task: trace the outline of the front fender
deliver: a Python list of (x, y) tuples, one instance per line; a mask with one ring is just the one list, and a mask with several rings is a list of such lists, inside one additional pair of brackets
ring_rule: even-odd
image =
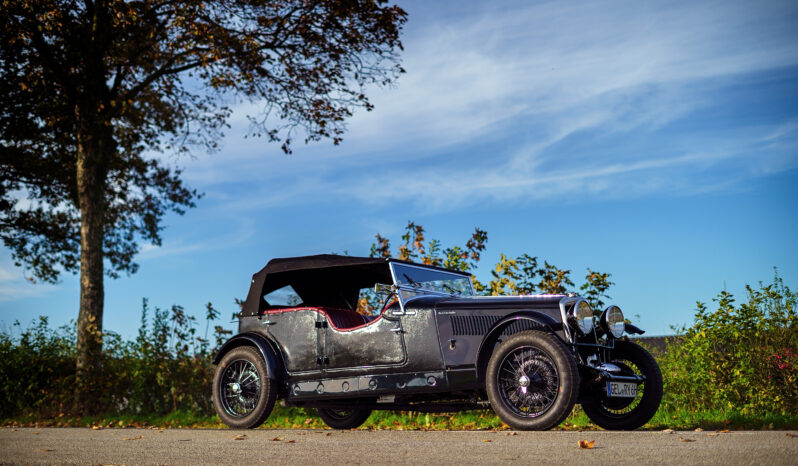
[(562, 323), (558, 322), (550, 316), (538, 311), (530, 310), (515, 313), (504, 318), (499, 321), (487, 332), (480, 345), (478, 352), (477, 366), (479, 379), (483, 380), (488, 361), (497, 342), (505, 330), (514, 325), (518, 326), (518, 331), (537, 329), (544, 330), (553, 333), (562, 328)]
[(268, 374), (268, 378), (279, 382), (283, 377), (284, 372), (282, 362), (272, 344), (264, 337), (256, 333), (243, 333), (235, 336), (224, 343), (213, 360), (214, 365), (218, 364), (227, 352), (239, 346), (252, 346), (257, 348), (266, 363)]

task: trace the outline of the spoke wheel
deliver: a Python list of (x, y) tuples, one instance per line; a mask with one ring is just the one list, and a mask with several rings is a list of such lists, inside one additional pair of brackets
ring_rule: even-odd
[(663, 392), (663, 384), (660, 370), (655, 360), (645, 349), (634, 343), (616, 340), (612, 363), (621, 367), (622, 373), (641, 375), (645, 377), (645, 382), (638, 386), (638, 392), (636, 398), (608, 398), (605, 391), (600, 392), (596, 399), (582, 403), (583, 409), (588, 417), (596, 424), (603, 428), (611, 430), (631, 430), (641, 427), (653, 417), (659, 406)]
[(491, 405), (498, 416), (511, 427), (521, 430), (542, 430), (549, 429), (561, 423), (570, 412), (577, 399), (579, 382), (576, 362), (563, 343), (553, 335), (538, 331), (526, 331), (511, 336), (496, 348), (489, 362), (486, 374), (486, 387)]
[(369, 417), (371, 413), (371, 409), (366, 409), (354, 408), (346, 410), (336, 409), (318, 408), (317, 411), (322, 420), (330, 427), (336, 429), (352, 429), (361, 426)]
[(253, 428), (263, 423), (272, 411), (276, 397), (276, 388), (273, 383), (268, 377), (267, 367), (261, 356), (254, 347), (240, 347), (232, 350), (224, 356), (217, 367), (213, 384), (213, 396), (214, 406), (219, 416), (228, 426), (236, 428)]
[(221, 386), (222, 395), (221, 398), (223, 408), (228, 415), (239, 418), (244, 417), (252, 412), (255, 408), (260, 397), (261, 387), (261, 382), (260, 377), (253, 363), (244, 359), (240, 359), (232, 362), (224, 370), (222, 375)]
[(500, 364), (497, 376), (498, 380), (499, 392), (503, 402), (518, 416), (534, 418), (546, 412), (553, 404), (559, 390), (559, 376), (554, 361), (545, 353), (538, 348), (531, 346), (522, 346), (508, 353)]

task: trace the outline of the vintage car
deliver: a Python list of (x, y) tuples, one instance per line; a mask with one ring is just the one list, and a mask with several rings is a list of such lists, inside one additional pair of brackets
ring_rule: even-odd
[[(255, 428), (268, 418), (278, 398), (284, 406), (315, 408), (327, 426), (339, 429), (358, 428), (374, 410), (445, 412), (491, 408), (507, 425), (520, 430), (544, 430), (560, 425), (578, 402), (593, 422), (606, 429), (635, 429), (646, 423), (658, 409), (662, 395), (662, 378), (657, 363), (648, 352), (623, 335), (643, 332), (626, 321), (620, 308), (611, 304), (597, 318), (588, 302), (578, 295), (476, 296), (468, 273), (393, 259), (324, 255), (274, 259), (253, 276), (249, 292), (239, 315), (239, 332), (226, 342), (215, 357), (216, 369), (212, 389), (214, 406), (221, 419), (232, 428)], [(378, 314), (369, 317), (357, 312), (360, 299), (379, 297)]]

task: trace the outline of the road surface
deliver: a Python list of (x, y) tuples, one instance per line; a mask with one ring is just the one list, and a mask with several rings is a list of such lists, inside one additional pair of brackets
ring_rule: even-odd
[[(798, 431), (737, 431), (726, 433), (682, 431), (670, 432), (610, 432), (600, 431), (578, 432), (397, 431), (265, 430), (135, 429), (41, 428), (0, 428), (0, 463), (47, 464), (268, 464), (475, 464), (519, 462), (526, 464), (595, 464), (610, 465), (635, 464), (721, 464), (725, 466), (740, 464), (798, 465)], [(591, 449), (580, 448), (579, 440), (595, 441)]]

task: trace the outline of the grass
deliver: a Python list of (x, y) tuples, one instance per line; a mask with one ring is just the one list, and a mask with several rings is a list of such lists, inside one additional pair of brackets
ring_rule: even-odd
[[(668, 410), (660, 409), (651, 421), (644, 426), (642, 430), (687, 430), (702, 429), (706, 430), (735, 429), (758, 430), (785, 429), (798, 430), (798, 414), (762, 413), (745, 414), (729, 411), (706, 411), (692, 412), (684, 410)], [(137, 427), (174, 428), (226, 428), (217, 416), (179, 411), (164, 415), (126, 415), (88, 416), (79, 418), (59, 417), (44, 420), (31, 417), (19, 417), (0, 420), (1, 426), (72, 427), (93, 427), (114, 428)], [(376, 411), (361, 429), (382, 430), (510, 430), (492, 412), (487, 411), (469, 411), (453, 414), (433, 414), (410, 412)], [(261, 428), (323, 429), (328, 428), (312, 410), (276, 406), (269, 418)], [(556, 430), (599, 430), (577, 406), (572, 413)]]

